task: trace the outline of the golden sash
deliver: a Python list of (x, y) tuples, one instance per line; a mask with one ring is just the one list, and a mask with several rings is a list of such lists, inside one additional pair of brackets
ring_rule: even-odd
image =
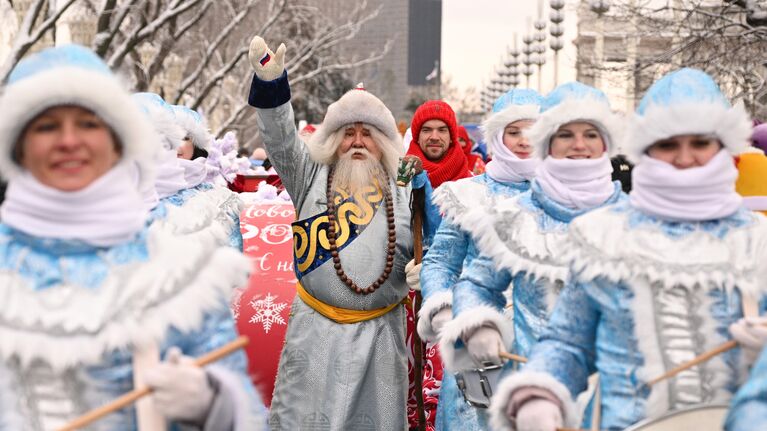
[(325, 317), (341, 324), (352, 324), (374, 319), (382, 316), (394, 309), (397, 306), (401, 304), (408, 305), (410, 302), (408, 295), (401, 301), (385, 307), (371, 310), (355, 310), (336, 307), (325, 303), (314, 297), (305, 290), (299, 281), (296, 285), (297, 293), (301, 300), (313, 309)]

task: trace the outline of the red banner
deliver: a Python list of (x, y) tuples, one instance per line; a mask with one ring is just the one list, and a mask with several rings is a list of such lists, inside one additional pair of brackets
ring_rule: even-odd
[(243, 238), (243, 251), (253, 261), (253, 270), (247, 287), (238, 291), (233, 300), (232, 306), (238, 330), (241, 334), (249, 337), (250, 342), (246, 349), (248, 360), (249, 373), (260, 393), (266, 405), (270, 406), (280, 356), (284, 341), (291, 304), (296, 294), (295, 285), (297, 281), (293, 268), (293, 248), (291, 224), (295, 218), (293, 205), (289, 203), (262, 202), (249, 205), (240, 215), (240, 225)]

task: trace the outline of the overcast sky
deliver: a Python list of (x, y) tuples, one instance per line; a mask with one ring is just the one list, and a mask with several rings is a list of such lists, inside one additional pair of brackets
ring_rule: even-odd
[[(482, 84), (488, 82), (496, 65), (500, 64), (505, 55), (507, 48), (513, 44), (513, 33), (517, 32), (518, 47), (522, 46), (522, 37), (527, 30), (529, 19), (531, 25), (538, 17), (538, 0), (443, 0), (442, 43), (442, 73), (451, 76), (453, 84), (463, 90), (471, 86), (481, 89)], [(565, 46), (559, 53), (559, 83), (575, 79), (575, 48), (572, 42), (576, 35), (576, 14), (575, 10), (578, 0), (567, 0), (565, 8), (565, 32), (563, 39)], [(553, 87), (553, 52), (548, 46), (550, 36), (547, 29), (547, 62), (543, 68), (543, 91), (546, 92)], [(548, 17), (550, 10), (547, 0), (543, 0), (544, 20), (549, 24)], [(531, 87), (537, 89), (537, 74), (531, 77)]]

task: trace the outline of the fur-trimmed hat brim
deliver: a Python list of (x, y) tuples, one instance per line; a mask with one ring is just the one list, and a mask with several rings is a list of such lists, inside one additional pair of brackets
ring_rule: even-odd
[(180, 110), (174, 110), (176, 121), (192, 140), (193, 145), (197, 148), (201, 149), (208, 150), (213, 139), (213, 137), (205, 123), (197, 120), (191, 115)]
[(524, 132), (534, 149), (537, 156), (544, 159), (548, 154), (551, 139), (560, 127), (569, 123), (578, 122), (584, 122), (592, 124), (598, 129), (607, 148), (608, 154), (615, 153), (617, 144), (621, 142), (623, 122), (622, 116), (613, 112), (606, 102), (594, 99), (570, 99), (557, 105), (540, 114), (535, 124)]
[(123, 159), (136, 161), (140, 170), (140, 181), (142, 185), (153, 181), (154, 165), (153, 157), (159, 139), (148, 119), (121, 83), (115, 76), (83, 68), (66, 66), (43, 71), (8, 85), (0, 100), (0, 175), (9, 181), (21, 173), (23, 168), (13, 160), (13, 151), (28, 123), (48, 108), (68, 105), (79, 106), (92, 111), (106, 122), (119, 139), (121, 146)]
[[(345, 94), (335, 102), (330, 105), (322, 123), (308, 141), (309, 150), (313, 155), (333, 153), (326, 151), (318, 150), (323, 146), (328, 145), (328, 138), (338, 130), (350, 124), (363, 123), (374, 127), (386, 137), (390, 144), (399, 148), (400, 137), (395, 120), (391, 112), (380, 99), (365, 90), (357, 89), (352, 89)], [(321, 163), (328, 163), (328, 160), (318, 160), (314, 159)]]
[(683, 102), (672, 106), (656, 105), (648, 107), (643, 115), (635, 114), (631, 119), (625, 141), (622, 147), (631, 161), (637, 163), (648, 148), (657, 141), (681, 135), (710, 135), (716, 137), (732, 155), (736, 155), (749, 148), (752, 129), (752, 121), (742, 102), (730, 107), (714, 102)]
[(490, 142), (493, 138), (499, 134), (511, 123), (523, 120), (537, 120), (539, 117), (540, 105), (511, 105), (504, 109), (493, 114), (483, 122), (481, 128), (485, 142)]

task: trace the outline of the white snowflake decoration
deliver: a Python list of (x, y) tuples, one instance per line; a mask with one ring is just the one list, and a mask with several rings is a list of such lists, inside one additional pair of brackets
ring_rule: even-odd
[(249, 303), (255, 312), (248, 322), (251, 323), (262, 323), (265, 333), (269, 332), (273, 324), (286, 325), (286, 323), (280, 313), (289, 305), (285, 302), (273, 302), (277, 297), (268, 293), (264, 299), (251, 299), (250, 303)]

